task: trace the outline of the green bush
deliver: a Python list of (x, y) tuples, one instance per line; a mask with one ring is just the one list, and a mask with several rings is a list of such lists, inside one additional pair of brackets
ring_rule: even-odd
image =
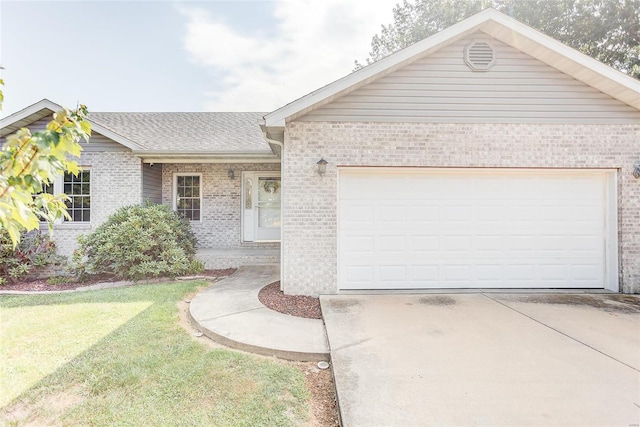
[(20, 243), (14, 248), (8, 232), (4, 229), (0, 231), (0, 285), (6, 284), (8, 280), (15, 280), (23, 278), (31, 272), (34, 268), (46, 266), (59, 263), (63, 258), (56, 254), (56, 250), (55, 243), (49, 239), (48, 234), (44, 234), (39, 231), (26, 233), (21, 236)]
[(103, 273), (110, 273), (124, 278), (137, 280), (148, 277), (169, 276), (173, 277), (186, 274), (194, 274), (195, 269), (202, 271), (202, 263), (193, 260), (196, 250), (196, 239), (187, 220), (181, 218), (167, 206), (147, 204), (123, 207), (112, 215), (92, 233), (78, 238), (79, 248), (74, 255), (75, 272), (80, 275)]
[(58, 275), (56, 276), (52, 276), (47, 279), (47, 283), (50, 285), (62, 285), (68, 283), (73, 279), (68, 276), (62, 275)]

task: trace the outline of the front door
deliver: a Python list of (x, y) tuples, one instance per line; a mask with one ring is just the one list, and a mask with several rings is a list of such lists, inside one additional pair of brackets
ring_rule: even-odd
[(243, 237), (244, 241), (280, 241), (281, 210), (281, 181), (279, 172), (243, 172)]

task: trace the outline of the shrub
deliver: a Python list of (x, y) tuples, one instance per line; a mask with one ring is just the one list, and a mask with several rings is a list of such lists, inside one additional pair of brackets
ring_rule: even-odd
[(147, 204), (123, 207), (112, 215), (92, 233), (78, 238), (79, 248), (74, 255), (75, 271), (81, 275), (101, 273), (108, 273), (135, 280), (147, 277), (168, 276), (175, 276), (194, 273), (193, 269), (199, 265), (193, 261), (196, 250), (196, 239), (187, 220), (181, 218), (167, 206)]
[(8, 280), (16, 280), (24, 277), (30, 273), (34, 268), (46, 266), (59, 263), (63, 258), (56, 254), (56, 250), (55, 243), (49, 239), (48, 234), (44, 234), (39, 231), (26, 233), (23, 233), (20, 239), (20, 243), (14, 248), (8, 232), (4, 229), (0, 231), (0, 285), (6, 284)]
[(58, 276), (52, 276), (47, 279), (47, 283), (50, 285), (62, 285), (68, 283), (73, 279), (68, 276), (60, 275), (56, 275)]

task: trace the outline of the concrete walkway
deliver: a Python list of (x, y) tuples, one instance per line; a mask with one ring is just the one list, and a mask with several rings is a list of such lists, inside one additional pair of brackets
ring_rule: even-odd
[(640, 297), (632, 295), (510, 294), (375, 295), (320, 296), (327, 331), (339, 405), (344, 426), (424, 426), (428, 425), (557, 426), (640, 426)]
[(318, 319), (308, 319), (282, 314), (265, 307), (258, 299), (259, 290), (268, 284), (279, 280), (279, 267), (275, 265), (242, 266), (231, 276), (198, 293), (190, 302), (190, 316), (200, 331), (213, 340), (231, 347), (251, 352), (290, 360), (309, 361), (328, 360), (329, 351), (323, 321)]

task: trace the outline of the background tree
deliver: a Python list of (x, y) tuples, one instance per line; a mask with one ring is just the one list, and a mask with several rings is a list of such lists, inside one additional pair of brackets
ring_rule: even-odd
[[(67, 157), (78, 157), (81, 151), (80, 140), (88, 141), (91, 133), (91, 125), (86, 121), (87, 109), (82, 105), (75, 111), (64, 110), (54, 114), (52, 121), (48, 123), (46, 130), (32, 133), (24, 128), (8, 136), (0, 151), (0, 233), (8, 233), (14, 247), (19, 243), (22, 232), (39, 228), (41, 221), (46, 221), (51, 232), (54, 221), (63, 217), (68, 217), (65, 202), (68, 198), (63, 194), (54, 195), (43, 192), (44, 187), (51, 184), (66, 171), (77, 174), (79, 170), (77, 162)], [(3, 97), (0, 90), (0, 103)]]
[[(412, 2), (405, 0), (402, 5), (397, 5), (393, 10), (394, 20), (392, 24), (382, 26), (381, 32), (373, 37), (367, 64), (374, 62), (400, 49), (410, 45), (450, 26), (488, 7), (492, 7), (584, 53), (636, 78), (640, 79), (640, 0), (416, 0)], [(356, 69), (363, 66), (356, 60)]]

